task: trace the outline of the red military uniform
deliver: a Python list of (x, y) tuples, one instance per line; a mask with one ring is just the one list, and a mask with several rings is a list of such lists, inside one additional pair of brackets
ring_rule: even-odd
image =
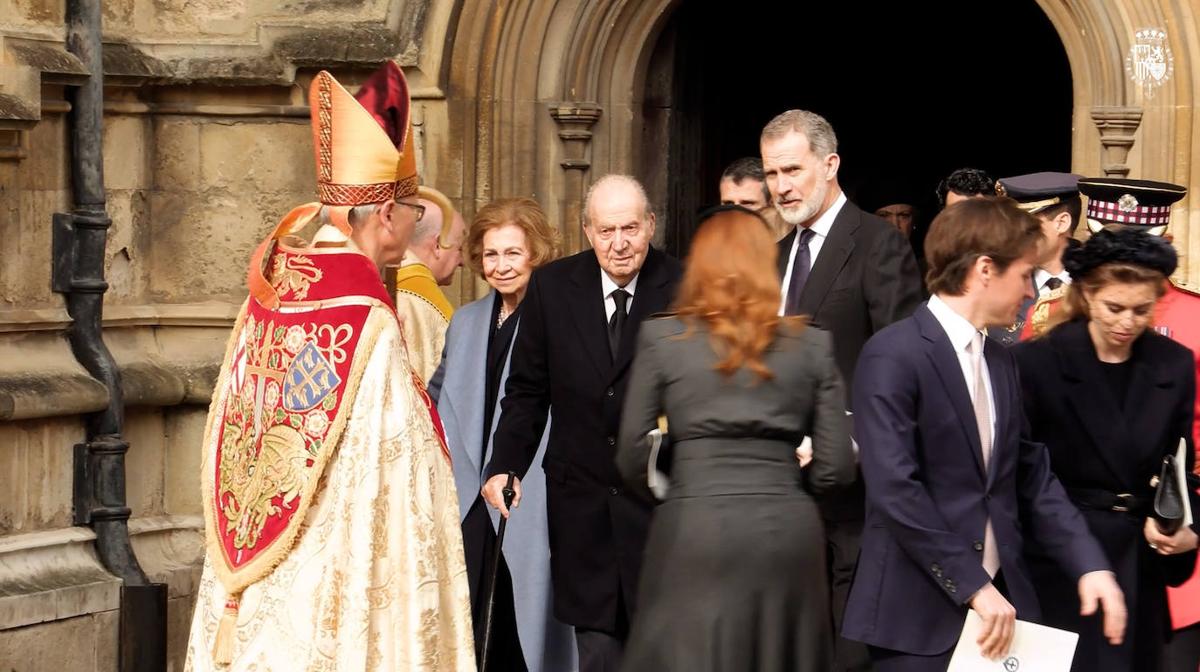
[[(1190, 348), (1196, 356), (1196, 370), (1200, 381), (1200, 296), (1178, 288), (1172, 285), (1157, 307), (1154, 326), (1156, 330)], [(1200, 570), (1179, 588), (1167, 588), (1173, 628), (1180, 629), (1200, 622)], [(1198, 395), (1195, 423), (1192, 431), (1200, 457), (1200, 395)], [(1200, 458), (1197, 464), (1200, 469)]]
[[(1065, 212), (1070, 214), (1072, 220), (1069, 228), (1058, 232), (1059, 238), (1046, 243), (1057, 245), (1063, 243), (1063, 237), (1070, 243), (1070, 236), (1078, 222), (1080, 193), (1078, 189), (1079, 175), (1059, 172), (1040, 172), (998, 179), (996, 183), (996, 194), (1014, 199), (1021, 209), (1038, 218), (1045, 226)], [(1040, 336), (1045, 332), (1049, 322), (1063, 307), (1067, 289), (1067, 284), (1041, 286), (1035, 281), (1035, 300), (1031, 306), (1023, 307), (1022, 314), (1015, 323), (1003, 332), (991, 334), (1006, 345), (1013, 344), (1013, 332), (1019, 331), (1018, 340), (1023, 341)]]
[(1065, 300), (1068, 285), (1063, 285), (1057, 289), (1051, 290), (1041, 295), (1030, 309), (1020, 334), (1019, 340), (1024, 341), (1040, 336), (1045, 333), (1050, 320), (1058, 314), (1065, 306)]

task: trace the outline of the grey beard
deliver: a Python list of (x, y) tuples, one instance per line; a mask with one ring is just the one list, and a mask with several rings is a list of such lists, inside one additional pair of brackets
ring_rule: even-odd
[(800, 206), (792, 208), (790, 212), (783, 209), (775, 201), (775, 208), (785, 222), (793, 226), (799, 226), (815, 217), (820, 210), (829, 192), (829, 182), (818, 181), (812, 192), (802, 201)]
[[(799, 226), (813, 217), (819, 209), (824, 199), (820, 199), (810, 198), (803, 201), (799, 207), (785, 209), (776, 203), (775, 208), (782, 219), (790, 225), (795, 226)], [(811, 196), (817, 196), (817, 193)]]

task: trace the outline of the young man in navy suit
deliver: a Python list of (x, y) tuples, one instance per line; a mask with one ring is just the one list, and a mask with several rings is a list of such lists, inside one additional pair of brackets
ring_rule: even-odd
[(843, 636), (868, 644), (877, 671), (945, 670), (970, 607), (983, 618), (983, 633), (978, 642), (984, 655), (995, 659), (1008, 652), (1016, 618), (1038, 620), (1040, 610), (1021, 550), (1026, 540), (1040, 545), (1077, 580), (1084, 615), (1102, 609), (1106, 636), (1115, 643), (1123, 637), (1126, 607), (1103, 552), (1052, 473), (1045, 447), (1022, 440), (1023, 421), (1016, 368), (1010, 352), (984, 335), (986, 327), (1011, 324), (1022, 302), (1029, 298), (1040, 233), (1040, 223), (1007, 198), (971, 199), (948, 207), (935, 219), (925, 241), (931, 299), (915, 313), (872, 336), (859, 357), (853, 390), (854, 421), (867, 497), (867, 513), (860, 561), (847, 608)]

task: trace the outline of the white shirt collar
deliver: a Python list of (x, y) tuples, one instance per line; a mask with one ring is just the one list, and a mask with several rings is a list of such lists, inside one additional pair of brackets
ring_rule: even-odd
[(1035, 285), (1039, 292), (1044, 288), (1048, 280), (1056, 277), (1060, 279), (1065, 286), (1071, 284), (1071, 275), (1064, 270), (1061, 274), (1056, 276), (1041, 268), (1036, 268), (1034, 275)]
[(618, 286), (602, 268), (600, 271), (603, 296), (606, 300), (611, 296), (612, 292), (619, 288), (623, 289), (632, 297), (635, 293), (640, 272), (636, 275), (623, 287)]
[(836, 218), (847, 201), (845, 193), (841, 192), (838, 197), (828, 210), (824, 213), (809, 227), (814, 233), (814, 234), (823, 238), (827, 237)]
[(981, 333), (967, 319), (956, 312), (938, 296), (934, 294), (928, 301), (927, 306), (947, 334), (955, 351), (964, 351), (973, 339), (976, 333)]
[(311, 240), (310, 245), (314, 247), (333, 247), (342, 246), (351, 251), (362, 253), (361, 249), (354, 241), (335, 226), (331, 224), (325, 224), (320, 227)]

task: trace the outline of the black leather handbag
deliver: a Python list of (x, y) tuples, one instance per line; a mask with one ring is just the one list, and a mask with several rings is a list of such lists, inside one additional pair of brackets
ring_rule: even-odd
[(1188, 495), (1180, 489), (1174, 455), (1168, 455), (1164, 457), (1154, 496), (1152, 515), (1160, 532), (1168, 536), (1174, 535), (1184, 523), (1185, 511), (1184, 497)]

